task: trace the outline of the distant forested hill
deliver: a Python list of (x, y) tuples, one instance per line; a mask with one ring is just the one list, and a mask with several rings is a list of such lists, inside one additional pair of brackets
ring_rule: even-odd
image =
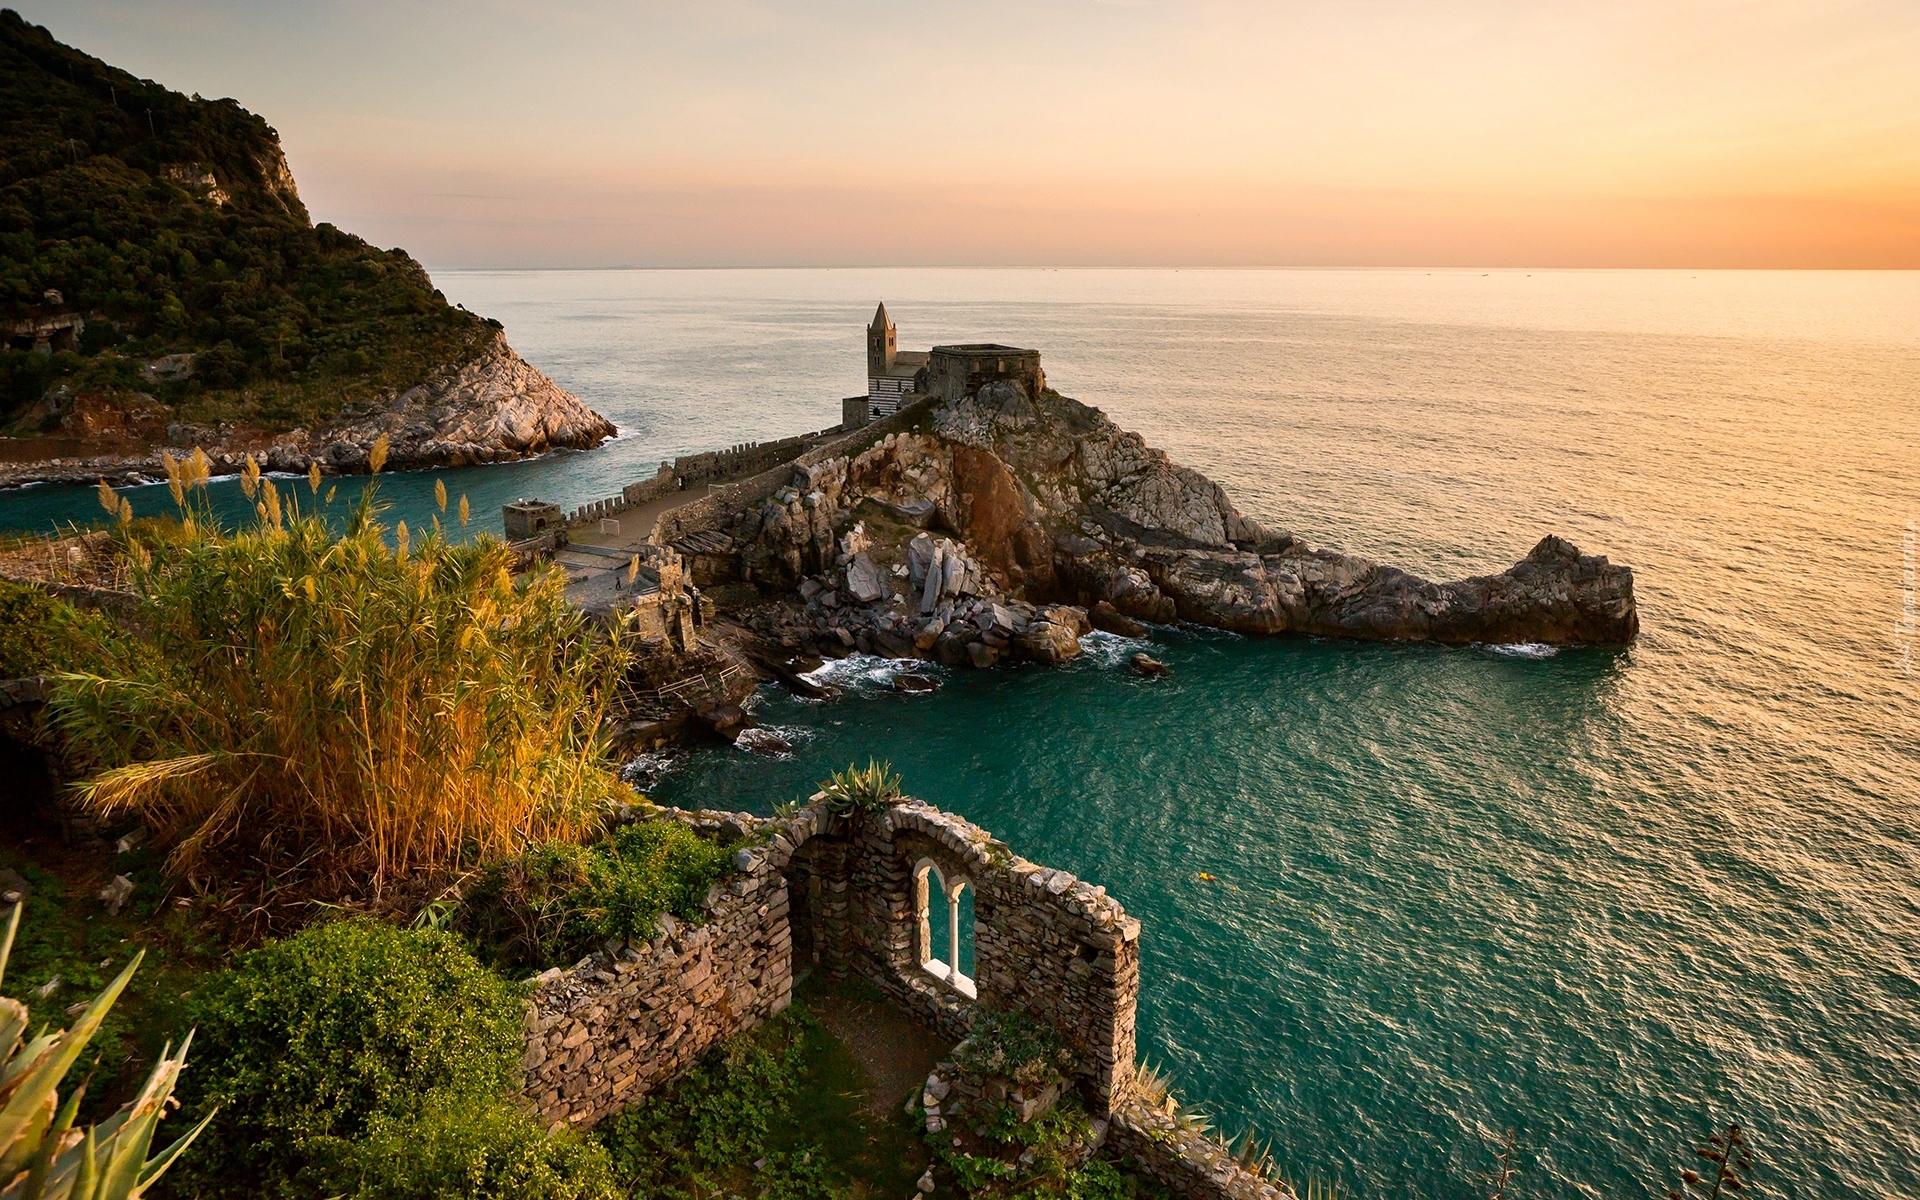
[(272, 127), (231, 100), (190, 98), (61, 44), (10, 10), (0, 10), (0, 335), (0, 431), (19, 437), (74, 429), (75, 396), (96, 414), (101, 405), (141, 409), (145, 420), (240, 421), (272, 429), (327, 420), (375, 397), (389, 396), (484, 351), (499, 326), (447, 304), (419, 264), (402, 250), (381, 250), (327, 224), (311, 225)]

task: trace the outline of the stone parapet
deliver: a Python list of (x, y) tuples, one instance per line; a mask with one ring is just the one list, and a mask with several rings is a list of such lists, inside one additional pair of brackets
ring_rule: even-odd
[(1113, 1109), (1106, 1144), (1112, 1151), (1131, 1158), (1145, 1174), (1187, 1200), (1297, 1200), (1293, 1191), (1284, 1185), (1242, 1168), (1226, 1145), (1211, 1136), (1181, 1127), (1171, 1114), (1132, 1100)]
[[(1053, 1027), (1074, 1056), (1074, 1081), (1096, 1115), (1130, 1093), (1134, 1072), (1139, 923), (1101, 888), (1022, 859), (988, 831), (917, 800), (908, 800), (866, 817), (833, 817), (819, 802), (784, 822), (769, 824), (771, 861), (786, 872), (802, 928), (795, 935), (816, 963), (832, 975), (856, 974), (869, 980), (922, 1020), (953, 1036), (965, 1036), (974, 1005), (1027, 1013)], [(974, 975), (967, 981), (929, 972), (920, 872), (930, 865), (950, 888), (962, 883), (974, 891)]]

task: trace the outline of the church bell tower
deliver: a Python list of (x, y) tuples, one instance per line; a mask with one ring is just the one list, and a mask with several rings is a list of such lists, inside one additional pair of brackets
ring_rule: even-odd
[(897, 360), (896, 329), (882, 302), (878, 307), (867, 332), (867, 351), (869, 381), (886, 375), (895, 365)]

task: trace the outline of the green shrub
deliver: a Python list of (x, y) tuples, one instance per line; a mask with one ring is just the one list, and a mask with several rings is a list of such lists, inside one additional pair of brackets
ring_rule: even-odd
[(998, 1076), (1026, 1086), (1041, 1087), (1061, 1078), (1073, 1059), (1054, 1029), (1023, 1011), (980, 1008), (972, 1016), (969, 1038), (955, 1051), (955, 1059), (962, 1070), (980, 1077)]
[(444, 1197), (467, 1197), (473, 1200), (611, 1200), (620, 1193), (613, 1187), (608, 1154), (599, 1143), (565, 1129), (549, 1135), (534, 1115), (510, 1103), (439, 1094), (415, 1116), (376, 1120), (368, 1134), (353, 1145), (335, 1176), (335, 1185), (353, 1200), (439, 1200)]
[(367, 920), (348, 920), (313, 927), (244, 955), (235, 968), (211, 978), (194, 999), (196, 1060), (205, 1065), (190, 1078), (189, 1112), (220, 1105), (212, 1133), (183, 1164), (182, 1195), (197, 1187), (207, 1196), (286, 1196), (318, 1193), (320, 1180), (353, 1156), (352, 1142), (385, 1121), (413, 1118), (433, 1095), (492, 1098), (514, 1086), (521, 1045), (521, 1003), (515, 987), (481, 966), (453, 935), (435, 931), (409, 931)]
[(1168, 1190), (1133, 1171), (1124, 1171), (1105, 1159), (1095, 1158), (1069, 1174), (1066, 1192), (1069, 1200), (1168, 1200)]
[(104, 642), (118, 635), (113, 623), (97, 612), (80, 609), (37, 588), (0, 580), (0, 680), (92, 667), (99, 662)]
[(652, 821), (628, 825), (590, 846), (558, 841), (542, 844), (492, 869), (464, 906), (460, 922), (502, 966), (537, 967), (572, 962), (610, 938), (640, 941), (652, 937), (662, 911), (690, 920), (697, 915), (710, 887), (728, 871), (730, 851), (674, 821)]
[(769, 1154), (769, 1133), (797, 1094), (805, 1065), (805, 1039), (812, 1030), (808, 1020), (789, 1009), (789, 1014), (753, 1033), (734, 1037), (686, 1076), (641, 1104), (604, 1121), (594, 1132), (611, 1154), (615, 1177), (635, 1200), (682, 1200), (686, 1197), (711, 1195), (722, 1187), (724, 1177), (733, 1169)]

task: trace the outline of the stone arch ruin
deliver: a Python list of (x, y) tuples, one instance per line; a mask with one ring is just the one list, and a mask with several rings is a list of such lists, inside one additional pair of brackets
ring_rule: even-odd
[[(1140, 1102), (1135, 1090), (1135, 1016), (1139, 979), (1139, 924), (1101, 887), (1021, 858), (979, 826), (910, 798), (876, 812), (834, 814), (820, 797), (796, 814), (769, 819), (734, 813), (660, 810), (623, 819), (675, 819), (724, 842), (740, 842), (733, 876), (710, 890), (700, 920), (688, 925), (663, 915), (659, 932), (647, 943), (608, 947), (571, 968), (540, 975), (528, 1013), (523, 1088), (551, 1125), (589, 1126), (681, 1074), (718, 1041), (770, 1019), (789, 1005), (796, 974), (819, 969), (831, 978), (859, 975), (910, 1014), (956, 1039), (965, 1037), (976, 1010), (1019, 1011), (1050, 1025), (1069, 1054), (1068, 1082), (1116, 1144), (1179, 1195), (1215, 1200), (1285, 1200), (1276, 1185), (1238, 1169), (1224, 1144), (1178, 1125), (1164, 1108)], [(960, 897), (973, 894), (973, 975), (960, 974), (935, 955), (936, 925), (944, 914), (948, 947), (956, 948)]]

